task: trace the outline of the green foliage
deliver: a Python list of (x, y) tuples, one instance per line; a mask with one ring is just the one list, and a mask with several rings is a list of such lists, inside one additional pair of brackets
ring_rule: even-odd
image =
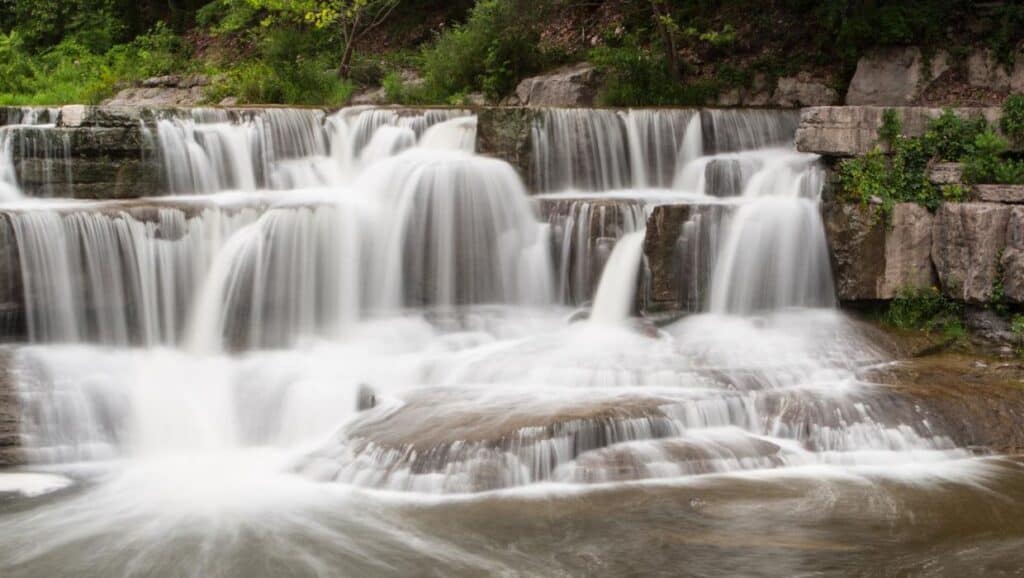
[(902, 120), (899, 114), (895, 109), (888, 108), (883, 111), (882, 120), (882, 124), (878, 133), (881, 140), (891, 146), (894, 144), (898, 137), (902, 136)]
[(589, 59), (603, 75), (604, 85), (600, 98), (602, 103), (609, 106), (652, 106), (676, 104), (698, 104), (717, 93), (717, 83), (691, 83), (689, 87), (680, 85), (672, 78), (661, 52), (641, 46), (636, 35), (630, 34), (616, 40), (615, 44), (597, 47), (590, 51)]
[(423, 69), (425, 81), (420, 97), (444, 100), (454, 95), (482, 91), (490, 100), (497, 100), (511, 92), (523, 77), (541, 70), (546, 63), (546, 57), (539, 47), (540, 36), (537, 22), (544, 9), (543, 3), (527, 3), (522, 0), (480, 0), (472, 10), (467, 22), (443, 33), (423, 54)]
[(1014, 65), (1019, 41), (1024, 35), (1024, 6), (1017, 2), (1004, 2), (1002, 6), (998, 7), (992, 15), (991, 20), (994, 25), (992, 30), (988, 35), (989, 45), (998, 59), (1005, 67), (1010, 68)]
[[(947, 191), (938, 189), (927, 180), (927, 168), (930, 155), (922, 140), (899, 136), (892, 142), (892, 154), (887, 156), (877, 147), (864, 156), (843, 161), (838, 169), (842, 194), (849, 200), (867, 204), (877, 199), (882, 201), (882, 212), (887, 220), (894, 204), (902, 202), (913, 202), (934, 210), (945, 200)], [(960, 191), (954, 190), (949, 194), (956, 194)]]
[(1004, 285), (1005, 269), (1003, 263), (1004, 250), (1000, 249), (997, 253), (994, 262), (995, 273), (989, 297), (989, 308), (1002, 317), (1006, 317), (1009, 312), (1005, 297), (1005, 289)]
[(0, 37), (0, 104), (40, 104), (95, 103), (113, 94), (121, 82), (187, 69), (186, 49), (179, 38), (163, 25), (157, 25), (154, 29), (129, 43), (116, 45), (103, 53), (97, 53), (73, 38), (69, 38), (36, 56), (27, 51), (17, 30)]
[(1002, 108), (1001, 128), (1006, 135), (1016, 143), (1024, 143), (1024, 95), (1016, 94), (1008, 97), (1003, 103)]
[(1010, 329), (1015, 339), (1016, 343), (1015, 352), (1018, 357), (1024, 358), (1024, 315), (1018, 314), (1013, 316), (1010, 325)]
[(984, 118), (968, 119), (962, 119), (951, 110), (946, 108), (939, 117), (929, 123), (924, 138), (925, 146), (930, 150), (936, 159), (948, 161), (960, 161), (970, 156), (974, 151), (974, 143), (978, 136), (988, 128)]
[(790, 0), (788, 4), (807, 10), (816, 27), (816, 45), (824, 53), (836, 57), (847, 66), (854, 66), (857, 59), (868, 47), (883, 46), (939, 46), (946, 31), (959, 15), (971, 6), (964, 0), (918, 0), (867, 2), (860, 0)]
[(963, 335), (964, 331), (962, 324), (962, 306), (944, 297), (935, 286), (930, 288), (904, 288), (890, 303), (883, 317), (884, 321), (891, 326), (904, 330), (939, 331), (950, 337), (958, 337)]
[(346, 104), (355, 88), (350, 81), (339, 79), (335, 71), (336, 55), (321, 48), (323, 37), (295, 26), (281, 25), (267, 31), (259, 42), (259, 56), (229, 68), (223, 73), (208, 95), (208, 99), (215, 102), (226, 96), (236, 96), (244, 104), (274, 103), (279, 104), (316, 104), (332, 106), (340, 106)]
[(1024, 161), (1004, 157), (1007, 147), (1005, 140), (997, 134), (990, 127), (976, 137), (971, 155), (965, 160), (964, 179), (971, 183), (1012, 184), (1024, 184)]
[(260, 9), (248, 0), (213, 0), (197, 11), (196, 20), (198, 24), (208, 29), (212, 34), (217, 35), (236, 33), (253, 28), (259, 24), (260, 18)]

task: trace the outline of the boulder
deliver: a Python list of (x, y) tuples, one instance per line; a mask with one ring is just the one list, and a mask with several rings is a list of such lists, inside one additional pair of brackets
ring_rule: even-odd
[(994, 203), (944, 203), (937, 212), (932, 237), (932, 259), (938, 275), (943, 293), (948, 297), (970, 303), (984, 303), (990, 300), (999, 270), (998, 259), (1006, 244), (1007, 228), (1011, 213), (1011, 206)]
[(351, 98), (350, 104), (355, 106), (364, 105), (380, 105), (388, 102), (387, 90), (383, 87), (364, 89), (356, 94)]
[(598, 74), (593, 65), (584, 62), (563, 67), (546, 74), (525, 79), (519, 83), (515, 91), (515, 95), (510, 104), (557, 107), (588, 106), (594, 103), (598, 89)]
[(990, 184), (986, 185), (976, 185), (972, 188), (978, 200), (989, 202), (1016, 204), (1020, 204), (1024, 203), (1024, 185), (1007, 185)]
[(837, 92), (820, 80), (815, 80), (806, 73), (801, 73), (795, 76), (779, 78), (771, 100), (773, 105), (786, 108), (793, 107), (822, 106), (833, 105), (839, 103), (839, 96)]
[(968, 57), (966, 65), (967, 69), (967, 81), (970, 86), (1000, 92), (1008, 92), (1011, 88), (1011, 78), (1004, 66), (997, 60), (993, 52), (987, 49), (973, 51)]
[(926, 59), (917, 47), (895, 47), (874, 50), (859, 59), (844, 102), (848, 105), (906, 106), (914, 103), (933, 81), (950, 68), (948, 53), (941, 51)]
[(150, 78), (142, 81), (137, 86), (121, 90), (112, 98), (103, 102), (107, 105), (124, 106), (193, 106), (202, 103), (205, 99), (204, 87), (210, 85), (210, 80), (207, 76), (199, 74), (191, 75), (170, 75)]
[(856, 204), (829, 204), (825, 210), (825, 225), (837, 294), (841, 301), (879, 300), (892, 299), (905, 287), (924, 288), (933, 286), (936, 282), (930, 259), (933, 216), (923, 207), (910, 203), (902, 203), (894, 206), (887, 225), (879, 207), (866, 207)]
[(712, 104), (717, 107), (737, 107), (741, 106), (754, 107), (763, 107), (771, 105), (775, 105), (774, 98), (776, 90), (769, 84), (765, 75), (760, 73), (755, 75), (749, 86), (732, 88), (719, 93), (715, 98)]

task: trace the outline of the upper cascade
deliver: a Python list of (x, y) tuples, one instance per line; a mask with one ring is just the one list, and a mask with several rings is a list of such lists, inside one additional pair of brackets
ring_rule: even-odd
[[(647, 275), (641, 231), (656, 204), (684, 204), (694, 208), (680, 232), (680, 281), (694, 310), (746, 314), (782, 308), (832, 306), (834, 299), (818, 206), (822, 180), (816, 157), (792, 150), (792, 114), (766, 111), (612, 110), (553, 109), (540, 112), (533, 127), (535, 183), (560, 191), (538, 195), (540, 215), (510, 164), (474, 154), (477, 118), (463, 110), (412, 110), (353, 107), (328, 115), (318, 109), (202, 110), (162, 115), (147, 131), (173, 190), (216, 194), (110, 205), (26, 203), (7, 213), (20, 264), (29, 337), (38, 341), (93, 341), (112, 344), (188, 344), (197, 351), (285, 346), (299, 337), (337, 335), (367, 315), (413, 307), (447, 308), (483, 304), (586, 304), (603, 283), (612, 299), (594, 310), (617, 320), (629, 314)], [(599, 281), (609, 259), (608, 275), (630, 278)], [(33, 116), (34, 121), (50, 121), (55, 110)]]

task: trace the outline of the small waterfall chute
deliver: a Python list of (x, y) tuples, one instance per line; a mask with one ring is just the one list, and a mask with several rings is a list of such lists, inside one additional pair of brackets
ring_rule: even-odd
[(596, 293), (590, 319), (594, 323), (613, 325), (620, 324), (628, 319), (636, 301), (637, 278), (643, 261), (643, 244), (646, 231), (642, 229), (626, 234), (618, 240), (604, 268), (599, 286)]

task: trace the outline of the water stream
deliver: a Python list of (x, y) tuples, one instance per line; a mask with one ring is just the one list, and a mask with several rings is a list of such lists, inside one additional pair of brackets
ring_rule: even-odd
[[(823, 176), (816, 157), (793, 150), (793, 115), (763, 111), (545, 111), (534, 126), (534, 196), (510, 164), (474, 153), (476, 120), (468, 111), (353, 108), (333, 113), (279, 109), (235, 115), (208, 109), (157, 121), (152, 133), (172, 196), (144, 201), (89, 202), (22, 198), (14, 169), (3, 168), (4, 130), (0, 127), (0, 187), (8, 187), (1, 210), (13, 233), (25, 297), (27, 341), (4, 348), (5, 382), (18, 400), (19, 435), (29, 466), (0, 473), (0, 575), (29, 576), (701, 575), (867, 574), (1017, 572), (1024, 538), (1022, 469), (1007, 458), (957, 446), (950, 432), (926, 419), (916, 404), (864, 379), (864, 370), (889, 362), (888, 354), (836, 308), (819, 205)], [(691, 314), (659, 325), (636, 314), (646, 292), (645, 225), (654, 207), (668, 203), (693, 208), (679, 230), (677, 262)], [(592, 303), (587, 322), (576, 309)]]

